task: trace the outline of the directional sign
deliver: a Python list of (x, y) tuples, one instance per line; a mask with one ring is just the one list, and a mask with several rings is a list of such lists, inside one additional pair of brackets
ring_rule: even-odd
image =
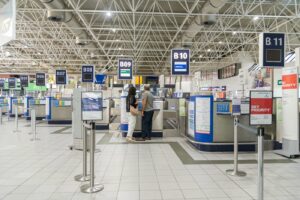
[(171, 52), (171, 68), (172, 75), (189, 75), (190, 55), (190, 50), (188, 49), (173, 49)]
[(65, 70), (56, 70), (56, 85), (66, 85), (67, 83), (67, 71)]
[(118, 79), (121, 80), (131, 80), (132, 78), (133, 64), (133, 60), (131, 59), (119, 59), (118, 64)]
[(16, 88), (16, 79), (14, 78), (8, 78), (8, 84), (9, 88)]
[(93, 65), (86, 65), (82, 66), (82, 82), (87, 83), (92, 83), (94, 82), (94, 78), (95, 74), (94, 67)]
[(5, 86), (5, 80), (4, 79), (0, 79), (0, 87), (2, 90)]
[(259, 37), (259, 62), (260, 66), (265, 67), (284, 67), (285, 63), (285, 34), (281, 33), (261, 33)]
[(20, 83), (21, 87), (28, 87), (29, 78), (28, 75), (20, 75)]
[(46, 77), (45, 73), (36, 73), (36, 85), (39, 86), (45, 86), (46, 82), (46, 80), (45, 82)]

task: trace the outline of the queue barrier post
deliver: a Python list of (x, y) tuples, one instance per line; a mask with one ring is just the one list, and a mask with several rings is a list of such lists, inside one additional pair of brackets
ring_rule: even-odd
[(95, 184), (94, 168), (95, 162), (94, 164), (95, 146), (95, 131), (96, 127), (95, 122), (91, 122), (90, 125), (91, 125), (90, 138), (90, 183), (85, 185), (81, 186), (81, 192), (86, 193), (95, 193), (103, 190), (104, 189), (104, 185), (100, 184)]
[(20, 132), (19, 128), (18, 127), (18, 106), (16, 103), (15, 110), (15, 130), (12, 132)]
[(83, 156), (83, 173), (79, 175), (77, 175), (74, 177), (75, 181), (82, 182), (89, 181), (90, 179), (90, 175), (87, 174), (87, 128), (84, 124), (83, 126)]
[(258, 171), (258, 200), (263, 200), (264, 198), (264, 128), (262, 127), (258, 127), (257, 135), (258, 141), (257, 153)]

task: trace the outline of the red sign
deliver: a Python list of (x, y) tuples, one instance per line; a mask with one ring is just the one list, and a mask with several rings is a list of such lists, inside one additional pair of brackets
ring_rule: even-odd
[(298, 78), (297, 74), (290, 74), (286, 75), (283, 75), (282, 78), (282, 88), (283, 90), (292, 89), (297, 89), (297, 84)]
[(250, 94), (250, 125), (268, 125), (272, 124), (272, 116), (273, 106), (272, 91), (251, 91)]

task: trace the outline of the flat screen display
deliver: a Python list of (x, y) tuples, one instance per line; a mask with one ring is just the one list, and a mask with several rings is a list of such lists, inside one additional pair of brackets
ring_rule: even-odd
[(281, 49), (267, 49), (266, 52), (266, 56), (267, 62), (281, 62)]
[(84, 80), (93, 80), (92, 74), (84, 74)]

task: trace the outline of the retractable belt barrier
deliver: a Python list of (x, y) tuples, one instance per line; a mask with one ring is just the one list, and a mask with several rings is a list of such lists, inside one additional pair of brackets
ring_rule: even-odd
[[(90, 183), (81, 186), (81, 192), (86, 193), (95, 193), (103, 190), (104, 186), (101, 184), (95, 184), (95, 168), (94, 170), (95, 165), (94, 161), (95, 149), (95, 131), (96, 127), (95, 122), (89, 122), (91, 123), (84, 122), (83, 125), (83, 173), (74, 177), (75, 180), (81, 182), (89, 181)], [(89, 129), (90, 135), (90, 173), (88, 176), (87, 171), (87, 133)]]
[(18, 127), (18, 107), (16, 104), (15, 109), (15, 130), (12, 132), (20, 132), (19, 128)]
[(37, 137), (36, 126), (36, 113), (35, 109), (31, 108), (33, 109), (30, 109), (31, 123), (31, 132), (33, 135), (32, 139), (30, 140), (32, 141), (41, 140)]
[(226, 170), (227, 174), (233, 176), (246, 176), (246, 172), (238, 171), (238, 133), (237, 128), (239, 127), (257, 135), (257, 155), (258, 171), (257, 176), (258, 174), (258, 186), (257, 190), (258, 196), (258, 200), (263, 200), (264, 198), (264, 128), (262, 127), (253, 128), (239, 123), (238, 118), (236, 115), (234, 118), (234, 168), (232, 169)]

